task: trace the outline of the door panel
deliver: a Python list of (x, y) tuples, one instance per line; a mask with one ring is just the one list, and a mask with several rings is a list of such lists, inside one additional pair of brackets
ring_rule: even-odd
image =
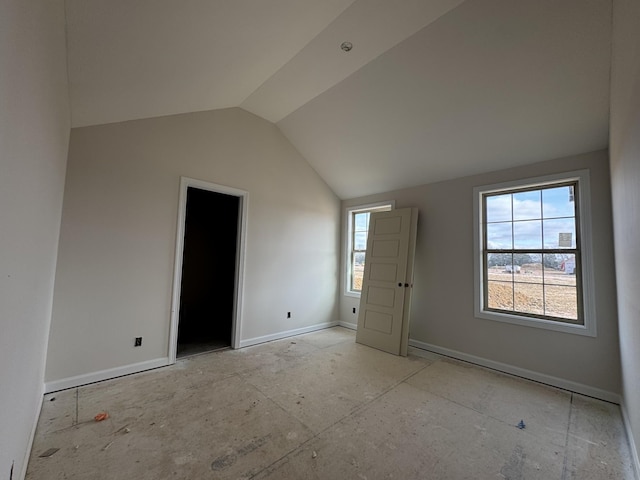
[(392, 258), (400, 256), (400, 247), (399, 240), (374, 240), (371, 251), (374, 258)]
[(397, 265), (393, 264), (385, 264), (377, 263), (372, 265), (369, 272), (368, 278), (372, 281), (389, 281), (394, 282), (397, 277)]
[(383, 234), (391, 234), (400, 231), (401, 227), (401, 219), (397, 217), (385, 219), (380, 219), (376, 222), (374, 234), (378, 235)]
[(406, 208), (384, 212), (372, 213), (370, 217), (366, 256), (356, 342), (398, 355), (406, 353), (406, 341), (404, 337), (408, 337), (408, 310), (405, 312), (405, 304), (409, 299), (410, 285), (412, 280), (414, 241), (417, 218), (417, 209)]
[(393, 316), (391, 315), (370, 310), (365, 313), (364, 326), (367, 329), (382, 333), (387, 335), (392, 333), (393, 323)]
[(367, 297), (366, 301), (368, 304), (386, 307), (393, 307), (395, 300), (395, 289), (388, 289), (376, 287), (369, 287), (367, 290)]

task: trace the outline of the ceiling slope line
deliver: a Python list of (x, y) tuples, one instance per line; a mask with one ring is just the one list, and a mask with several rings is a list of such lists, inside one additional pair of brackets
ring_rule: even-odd
[[(246, 98), (239, 106), (244, 109), (274, 123), (278, 122), (302, 106), (348, 77), (367, 64), (459, 6), (465, 0), (440, 0), (428, 2), (421, 0), (407, 0), (399, 2), (357, 0), (315, 37), (287, 63)], [(343, 41), (352, 42), (353, 48), (348, 54), (339, 47)]]

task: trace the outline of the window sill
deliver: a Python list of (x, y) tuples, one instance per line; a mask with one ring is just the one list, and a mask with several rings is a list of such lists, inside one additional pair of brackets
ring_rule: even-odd
[(360, 298), (361, 296), (361, 292), (358, 292), (348, 291), (344, 293), (344, 296), (356, 298)]
[(584, 325), (580, 325), (558, 322), (551, 320), (533, 318), (495, 312), (481, 311), (475, 310), (475, 317), (477, 318), (530, 327), (537, 328), (572, 334), (594, 337), (596, 337), (595, 325), (589, 328), (588, 324)]

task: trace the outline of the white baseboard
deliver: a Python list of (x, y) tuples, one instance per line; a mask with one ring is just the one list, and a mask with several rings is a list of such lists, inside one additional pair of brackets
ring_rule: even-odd
[[(129, 365), (99, 371), (66, 378), (45, 383), (44, 393), (49, 393), (101, 381), (165, 366), (170, 365), (169, 357), (164, 357), (156, 359)], [(323, 323), (301, 328), (280, 332), (274, 334), (243, 340), (240, 343), (240, 348), (311, 332), (328, 328), (338, 326), (339, 322), (326, 322)]]
[(340, 325), (338, 321), (327, 322), (306, 327), (284, 331), (268, 335), (242, 340), (240, 342), (240, 348), (242, 348), (267, 342), (281, 339), (293, 336), (329, 328)]
[(44, 393), (49, 393), (92, 383), (97, 382), (156, 368), (166, 366), (170, 364), (168, 356), (138, 363), (99, 371), (66, 378), (45, 383)]
[(626, 433), (631, 452), (631, 458), (634, 469), (636, 479), (640, 479), (640, 459), (638, 450), (637, 445), (635, 441), (629, 418), (627, 412), (626, 405), (623, 399), (620, 405), (622, 413), (622, 416)]
[(409, 344), (410, 348), (408, 353), (418, 356), (424, 355), (424, 351), (432, 352), (464, 361), (488, 368), (545, 384), (570, 391), (610, 402), (616, 404), (620, 404), (621, 398), (619, 394), (557, 377), (533, 371), (472, 355), (450, 349), (429, 344), (415, 340), (410, 339)]
[(348, 322), (340, 321), (339, 320), (338, 325), (349, 329), (356, 330), (357, 330), (357, 324)]

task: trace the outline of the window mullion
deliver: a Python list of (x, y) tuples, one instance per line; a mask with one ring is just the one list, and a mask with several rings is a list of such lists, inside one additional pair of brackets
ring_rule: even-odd
[(515, 272), (514, 255), (513, 251), (515, 250), (515, 233), (514, 210), (514, 203), (513, 194), (510, 195), (511, 211), (511, 250), (512, 248), (511, 257), (511, 276), (512, 298), (512, 309), (515, 313), (516, 310), (515, 293)]

